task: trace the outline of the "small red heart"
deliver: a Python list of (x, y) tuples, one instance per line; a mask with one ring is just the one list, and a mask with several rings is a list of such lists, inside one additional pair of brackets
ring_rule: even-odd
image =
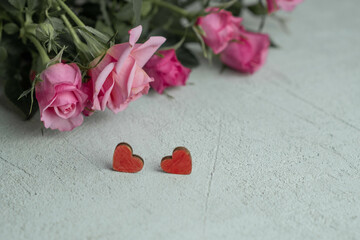
[(178, 174), (182, 174), (187, 175), (185, 174), (190, 174), (192, 170), (192, 161), (190, 153), (185, 147), (178, 147), (174, 149), (172, 156), (168, 156), (164, 157), (161, 161), (161, 167), (165, 172), (169, 173)]
[(116, 171), (124, 172), (133, 173), (139, 172), (143, 167), (144, 163), (143, 159), (139, 156), (131, 154), (133, 153), (132, 149), (130, 145), (126, 143), (119, 143), (116, 147), (114, 152), (113, 159), (113, 169)]

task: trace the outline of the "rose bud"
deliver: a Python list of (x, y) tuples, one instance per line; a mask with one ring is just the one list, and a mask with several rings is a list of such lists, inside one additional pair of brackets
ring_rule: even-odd
[(232, 16), (231, 12), (223, 10), (219, 10), (218, 8), (207, 8), (205, 12), (211, 12), (205, 16), (198, 18), (196, 24), (204, 31), (203, 39), (206, 45), (208, 45), (216, 55), (226, 48), (230, 40), (235, 38), (238, 32), (238, 28), (239, 28), (242, 21), (242, 18)]
[(256, 71), (265, 63), (270, 43), (268, 35), (259, 33), (255, 33), (242, 30), (240, 35), (234, 40), (230, 42), (226, 49), (221, 53), (220, 57), (222, 62), (226, 65), (234, 69), (244, 73), (253, 73)]
[(151, 87), (155, 89), (159, 94), (163, 93), (164, 89), (168, 87), (185, 85), (189, 75), (191, 69), (185, 67), (178, 61), (174, 48), (169, 50), (163, 50), (158, 52), (159, 54), (152, 57), (145, 66), (144, 69), (148, 75), (154, 79), (154, 81), (150, 83)]

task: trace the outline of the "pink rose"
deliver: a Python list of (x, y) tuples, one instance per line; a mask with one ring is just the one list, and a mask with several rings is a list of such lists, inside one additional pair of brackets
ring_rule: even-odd
[(115, 113), (124, 110), (130, 102), (137, 99), (148, 92), (149, 88), (149, 82), (154, 81), (145, 72), (142, 68), (155, 52), (164, 42), (166, 39), (162, 37), (152, 37), (143, 44), (136, 44), (142, 32), (142, 27), (139, 26), (129, 31), (130, 36), (129, 43), (117, 44), (110, 48), (99, 64), (101, 56), (94, 60), (91, 65), (96, 66), (89, 70), (90, 79), (86, 87), (88, 88), (90, 101), (89, 105), (92, 110), (105, 110), (106, 106)]
[(61, 131), (69, 131), (83, 123), (83, 116), (81, 113), (84, 109), (87, 96), (81, 89), (82, 85), (80, 68), (75, 63), (69, 64), (58, 63), (49, 67), (42, 72), (40, 76), (41, 80), (36, 86), (35, 93), (36, 91), (36, 97), (39, 105), (41, 117), (41, 121), (43, 121), (46, 128), (57, 129)]
[(267, 2), (268, 12), (271, 13), (276, 11), (280, 9), (284, 10), (285, 11), (292, 11), (296, 6), (296, 5), (300, 4), (303, 0), (267, 0)]
[(163, 56), (154, 55), (148, 62), (144, 67), (144, 69), (148, 75), (154, 79), (154, 81), (150, 83), (151, 87), (155, 89), (160, 95), (164, 90), (166, 88), (172, 86), (176, 86), (185, 85), (186, 82), (191, 71), (191, 69), (184, 67), (178, 60), (175, 53), (174, 48), (169, 50), (158, 51)]
[(228, 47), (221, 53), (221, 61), (228, 66), (234, 69), (244, 73), (253, 73), (256, 71), (265, 63), (270, 43), (268, 35), (259, 33), (248, 32), (242, 29), (241, 32), (237, 38), (229, 43)]
[(219, 53), (227, 47), (228, 43), (231, 39), (234, 39), (237, 34), (242, 18), (235, 17), (234, 18), (230, 12), (224, 10), (220, 10), (217, 8), (207, 8), (206, 11), (211, 13), (203, 17), (198, 17), (196, 24), (201, 27), (205, 34), (203, 37), (205, 43), (212, 49), (215, 54)]

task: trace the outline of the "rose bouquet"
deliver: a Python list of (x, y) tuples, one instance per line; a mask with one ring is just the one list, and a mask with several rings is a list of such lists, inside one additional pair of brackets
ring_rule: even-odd
[[(82, 124), (85, 116), (90, 116), (96, 111), (103, 111), (108, 108), (115, 113), (123, 111), (130, 103), (148, 92), (151, 87), (160, 94), (168, 87), (185, 85), (192, 68), (198, 66), (198, 58), (187, 46), (193, 42), (200, 45), (205, 58), (210, 59), (214, 56), (218, 56), (224, 65), (243, 73), (251, 74), (257, 71), (266, 61), (268, 50), (272, 43), (268, 35), (261, 32), (266, 16), (280, 10), (290, 11), (303, 0), (261, 0), (248, 4), (240, 0), (225, 1), (193, 0), (101, 0), (64, 1), (60, 0), (0, 0), (0, 68), (1, 86), (9, 100), (29, 118), (39, 109), (41, 120), (46, 128), (69, 131)], [(259, 31), (251, 31), (242, 25), (242, 11), (249, 11), (260, 19)]]

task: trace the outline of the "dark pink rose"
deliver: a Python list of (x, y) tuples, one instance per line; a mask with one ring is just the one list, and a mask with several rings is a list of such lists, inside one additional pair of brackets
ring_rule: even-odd
[(36, 86), (35, 93), (36, 91), (36, 97), (39, 105), (41, 117), (41, 121), (43, 121), (46, 128), (57, 129), (61, 131), (69, 131), (82, 124), (83, 120), (82, 112), (84, 109), (87, 96), (81, 89), (82, 88), (81, 73), (79, 68), (75, 63), (69, 64), (58, 63), (49, 67), (42, 72), (40, 76), (41, 80)]
[[(89, 70), (90, 79), (86, 86), (90, 101), (88, 105), (91, 110), (105, 110), (106, 106), (115, 113), (117, 113), (125, 109), (131, 101), (136, 100), (144, 94), (147, 94), (150, 87), (149, 82), (153, 81), (142, 68), (155, 52), (164, 42), (166, 38), (160, 37), (152, 37), (143, 44), (136, 44), (142, 32), (142, 27), (139, 26), (129, 31), (130, 37), (129, 42), (115, 45), (108, 50), (105, 56), (101, 60), (101, 56), (96, 59), (91, 63), (94, 67)], [(85, 111), (84, 114), (89, 115), (91, 111)]]
[(185, 85), (189, 75), (191, 71), (190, 69), (183, 66), (178, 60), (174, 49), (159, 51), (159, 55), (154, 55), (148, 62), (144, 67), (145, 72), (151, 77), (154, 78), (154, 81), (150, 83), (151, 87), (155, 89), (159, 94), (163, 93), (164, 89), (168, 87)]
[(284, 10), (285, 11), (292, 11), (296, 6), (296, 5), (300, 4), (303, 0), (267, 0), (267, 2), (268, 12), (271, 13), (276, 11), (280, 9)]
[(268, 35), (265, 34), (249, 32), (242, 29), (238, 37), (230, 42), (226, 49), (222, 52), (220, 56), (223, 63), (232, 68), (241, 72), (246, 73), (253, 73), (256, 71), (265, 63), (270, 43)]
[(242, 21), (242, 18), (232, 16), (231, 12), (223, 10), (219, 10), (218, 8), (207, 8), (206, 11), (210, 13), (205, 16), (198, 18), (196, 23), (203, 31), (205, 35), (203, 37), (205, 44), (211, 48), (215, 54), (219, 53), (227, 47), (228, 43), (231, 39), (234, 39), (237, 34), (239, 28)]
[(30, 82), (33, 82), (36, 77), (36, 72), (35, 71), (31, 69), (29, 74)]

